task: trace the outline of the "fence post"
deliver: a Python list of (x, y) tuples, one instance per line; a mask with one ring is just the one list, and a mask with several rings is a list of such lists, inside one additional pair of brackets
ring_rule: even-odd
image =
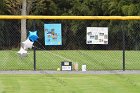
[[(34, 71), (36, 71), (36, 47), (33, 47), (34, 53)], [(36, 20), (31, 21), (33, 22), (33, 30), (35, 31), (36, 30), (35, 21)]]
[(123, 71), (125, 71), (125, 37), (124, 24), (122, 20), (122, 28), (123, 40)]
[(37, 48), (33, 47), (34, 53), (33, 51), (34, 55), (34, 71), (36, 71), (36, 49)]

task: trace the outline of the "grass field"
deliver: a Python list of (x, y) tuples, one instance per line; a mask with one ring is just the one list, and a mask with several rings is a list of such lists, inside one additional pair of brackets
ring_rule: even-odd
[(0, 75), (0, 93), (119, 93), (140, 93), (140, 75), (118, 75), (120, 74), (112, 75), (83, 75), (85, 74), (77, 75), (65, 75), (67, 74), (59, 75), (37, 75), (10, 75), (6, 74), (8, 75)]
[[(43, 69), (52, 70), (56, 70), (59, 66), (60, 68), (60, 64), (62, 61), (66, 61), (77, 62), (79, 65), (79, 70), (81, 69), (81, 65), (86, 63), (88, 71), (89, 70), (118, 70), (122, 69), (122, 51), (114, 51), (116, 50), (108, 51), (104, 51), (98, 50), (100, 51), (94, 50), (89, 50), (91, 51), (85, 50), (63, 50), (49, 51), (46, 50), (42, 51), (37, 51), (36, 53), (37, 65), (37, 69)], [(18, 54), (17, 53), (18, 50), (13, 50), (15, 51), (10, 50), (0, 51), (0, 70), (33, 70), (33, 53), (32, 49), (31, 52), (30, 50), (28, 56), (24, 58), (20, 58)], [(140, 51), (126, 51), (126, 69), (136, 69), (134, 70), (140, 69)]]

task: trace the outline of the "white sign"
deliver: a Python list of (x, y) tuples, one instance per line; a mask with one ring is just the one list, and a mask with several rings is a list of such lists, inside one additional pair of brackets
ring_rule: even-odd
[(62, 66), (62, 71), (69, 70), (73, 69), (70, 67), (72, 66)]
[(87, 39), (86, 44), (108, 44), (108, 27), (87, 27)]

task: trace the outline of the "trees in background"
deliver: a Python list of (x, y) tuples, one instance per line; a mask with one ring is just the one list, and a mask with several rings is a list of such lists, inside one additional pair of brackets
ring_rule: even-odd
[[(105, 27), (109, 27), (109, 45), (106, 46), (100, 45), (103, 49), (122, 49), (122, 24), (123, 26), (123, 31), (125, 31), (126, 43), (126, 48), (129, 49), (140, 49), (140, 42), (139, 44), (140, 38), (140, 26), (139, 28), (140, 22), (138, 21), (126, 21), (122, 22), (122, 21), (102, 20), (91, 21), (87, 20), (83, 21), (83, 20), (74, 21), (74, 20), (45, 20), (35, 20), (34, 22), (36, 23), (35, 25), (37, 30), (41, 30), (39, 33), (42, 39), (40, 40), (44, 40), (43, 37), (43, 23), (50, 22), (50, 23), (57, 22), (61, 22), (63, 26), (63, 47), (60, 49), (100, 49), (98, 45), (87, 45), (85, 44), (86, 38), (86, 27), (89, 26), (95, 26), (99, 27), (100, 26)], [(131, 16), (140, 15), (140, 0), (90, 0), (27, 0), (27, 14), (30, 15), (60, 15), (58, 16), (66, 15), (87, 16), (87, 15), (92, 16), (128, 16), (126, 15)], [(13, 15), (20, 15), (21, 13), (21, 0), (1, 0), (0, 3), (0, 14)], [(12, 33), (16, 32), (21, 33), (20, 30), (17, 30), (20, 27), (12, 26), (15, 25), (19, 26), (20, 22), (16, 22), (16, 24), (12, 23), (14, 22), (9, 22), (11, 23), (11, 28), (16, 29), (11, 31), (13, 32)], [(28, 20), (27, 23), (27, 28), (28, 30), (32, 29), (33, 24), (33, 20)], [(0, 32), (0, 44), (3, 40), (3, 34), (6, 32)], [(0, 29), (2, 29), (5, 21), (1, 21), (0, 24), (1, 25)], [(8, 31), (5, 33), (9, 33), (10, 26), (9, 25), (6, 31)], [(8, 37), (8, 35), (5, 36)], [(39, 24), (41, 23), (42, 25)]]

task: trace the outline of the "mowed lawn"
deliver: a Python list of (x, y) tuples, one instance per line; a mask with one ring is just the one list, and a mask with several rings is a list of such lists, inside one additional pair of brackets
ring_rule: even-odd
[(119, 93), (140, 93), (140, 75), (118, 75), (120, 74), (112, 75), (83, 75), (85, 74), (75, 75), (70, 74), (68, 75), (65, 74), (61, 75), (47, 75), (43, 74), (33, 75), (9, 75), (5, 74), (7, 75), (0, 75), (0, 93)]
[[(122, 69), (122, 51), (112, 50), (113, 51), (101, 50), (57, 50), (51, 51), (45, 50), (41, 51), (37, 50), (36, 53), (36, 62), (37, 70), (55, 70), (60, 67), (62, 61), (70, 61), (74, 63), (78, 63), (79, 65), (79, 70), (81, 70), (81, 66), (84, 64), (87, 65), (87, 70), (118, 70)], [(0, 51), (0, 70), (33, 70), (33, 61), (34, 63), (33, 56), (33, 52), (32, 50), (28, 51), (28, 56), (23, 58), (22, 58), (17, 54), (18, 50), (6, 50), (4, 51)], [(125, 56), (126, 62), (126, 69), (137, 70), (139, 70), (140, 68), (140, 51), (126, 51), (126, 58)]]

